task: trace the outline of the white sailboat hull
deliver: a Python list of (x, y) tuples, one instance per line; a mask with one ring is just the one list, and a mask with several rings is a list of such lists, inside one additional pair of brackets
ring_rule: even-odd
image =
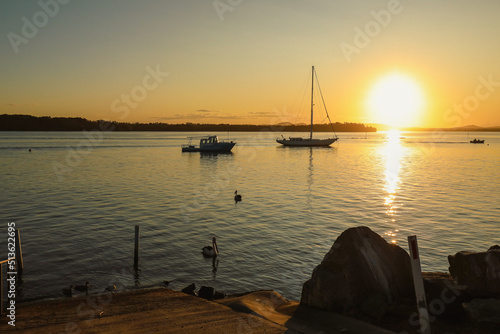
[(316, 139), (312, 138), (314, 139), (295, 137), (291, 137), (288, 139), (278, 139), (275, 141), (285, 146), (304, 147), (329, 146), (335, 142), (338, 138)]
[[(284, 138), (284, 137), (276, 139), (276, 142), (285, 146), (302, 147), (324, 147), (329, 146), (339, 139), (336, 135), (332, 138), (322, 139), (313, 139), (313, 133), (314, 95), (314, 83), (315, 73), (314, 66), (312, 66), (311, 83), (311, 127), (310, 134), (309, 138), (295, 137), (289, 137), (289, 139)], [(327, 116), (330, 121), (330, 119), (327, 111)], [(326, 110), (326, 104), (325, 106), (325, 112)], [(331, 120), (330, 123), (331, 126)]]

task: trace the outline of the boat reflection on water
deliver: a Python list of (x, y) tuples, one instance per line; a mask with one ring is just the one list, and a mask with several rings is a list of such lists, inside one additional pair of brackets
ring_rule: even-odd
[(215, 280), (217, 272), (218, 268), (219, 261), (218, 258), (213, 258), (212, 261), (212, 269), (213, 277)]
[(222, 156), (232, 156), (233, 154), (233, 152), (200, 152), (200, 157), (206, 158)]

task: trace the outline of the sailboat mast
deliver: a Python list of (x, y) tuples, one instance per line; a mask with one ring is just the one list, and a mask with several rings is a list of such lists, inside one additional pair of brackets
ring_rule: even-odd
[(312, 79), (311, 96), (311, 121), (310, 134), (310, 138), (312, 141), (313, 131), (313, 105), (314, 107), (313, 99), (314, 81), (314, 66), (312, 66)]

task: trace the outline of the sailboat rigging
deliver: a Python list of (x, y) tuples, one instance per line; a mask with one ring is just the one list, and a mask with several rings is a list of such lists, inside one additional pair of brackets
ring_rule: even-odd
[[(335, 137), (323, 139), (313, 139), (313, 125), (314, 103), (314, 88), (315, 70), (313, 65), (312, 67), (312, 74), (311, 97), (311, 118), (310, 133), (309, 138), (295, 137), (284, 138), (284, 136), (275, 140), (282, 145), (289, 146), (311, 147), (318, 146), (329, 146), (333, 143), (338, 140), (334, 130), (329, 116), (325, 106), (325, 109), (327, 116), (333, 131), (335, 135)], [(321, 90), (321, 88), (319, 88), (320, 94), (323, 104), (325, 105), (324, 101)], [(318, 83), (318, 88), (319, 86), (319, 81)]]

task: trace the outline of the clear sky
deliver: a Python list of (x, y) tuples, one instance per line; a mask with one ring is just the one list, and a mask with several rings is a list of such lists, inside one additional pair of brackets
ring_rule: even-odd
[(45, 0), (37, 1), (5, 0), (0, 3), (0, 113), (77, 117), (134, 122), (265, 124), (281, 122), (308, 122), (308, 97), (302, 97), (313, 64), (316, 68), (327, 107), (333, 121), (375, 123), (387, 123), (398, 126), (450, 127), (473, 124), (481, 126), (500, 125), (500, 1), (442, 0), (438, 1), (318, 0), (307, 1), (289, 0), (248, 1), (244, 0), (174, 0), (115, 1)]

